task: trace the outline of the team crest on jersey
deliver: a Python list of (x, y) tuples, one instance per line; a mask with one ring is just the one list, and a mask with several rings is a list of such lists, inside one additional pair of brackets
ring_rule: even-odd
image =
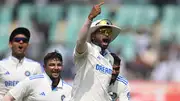
[(61, 97), (61, 101), (64, 101), (65, 97), (65, 95), (62, 95)]
[(28, 71), (25, 71), (25, 76), (30, 76), (32, 74)]
[(111, 97), (113, 101), (117, 98), (117, 93), (113, 92), (109, 92), (109, 94)]

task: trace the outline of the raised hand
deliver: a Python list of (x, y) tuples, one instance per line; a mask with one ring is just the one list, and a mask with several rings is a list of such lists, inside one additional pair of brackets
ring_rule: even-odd
[(101, 5), (105, 4), (103, 3), (105, 2), (102, 2), (98, 4), (93, 6), (93, 7), (88, 17), (89, 20), (93, 20), (95, 17), (101, 13)]

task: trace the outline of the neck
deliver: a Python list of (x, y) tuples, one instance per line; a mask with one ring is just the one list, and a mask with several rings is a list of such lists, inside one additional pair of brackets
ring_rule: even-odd
[(101, 50), (100, 54), (103, 55), (104, 54), (106, 49), (102, 48), (101, 45), (100, 45), (96, 42), (93, 41), (91, 42), (101, 48)]
[(12, 56), (16, 58), (20, 61), (25, 57), (23, 56), (19, 56), (15, 54), (12, 53)]
[(51, 78), (52, 82), (52, 87), (57, 87), (58, 84), (60, 80), (60, 78), (55, 79)]
[(105, 52), (105, 50), (101, 48), (101, 54), (103, 55)]

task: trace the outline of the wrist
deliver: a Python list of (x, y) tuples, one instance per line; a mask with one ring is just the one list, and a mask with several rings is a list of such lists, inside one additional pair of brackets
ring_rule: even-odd
[(93, 15), (90, 14), (88, 17), (88, 18), (91, 22), (93, 19)]

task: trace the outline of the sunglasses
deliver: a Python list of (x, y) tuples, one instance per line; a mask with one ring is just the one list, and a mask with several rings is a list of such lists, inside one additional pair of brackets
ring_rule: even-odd
[(98, 32), (101, 34), (108, 36), (112, 35), (112, 29), (107, 28), (109, 29), (105, 28), (100, 28)]
[(17, 38), (19, 37), (13, 39), (14, 42), (18, 42), (22, 41), (24, 43), (28, 43), (30, 41), (26, 38)]
[(95, 25), (112, 25), (112, 22), (109, 20), (105, 19), (100, 21)]

